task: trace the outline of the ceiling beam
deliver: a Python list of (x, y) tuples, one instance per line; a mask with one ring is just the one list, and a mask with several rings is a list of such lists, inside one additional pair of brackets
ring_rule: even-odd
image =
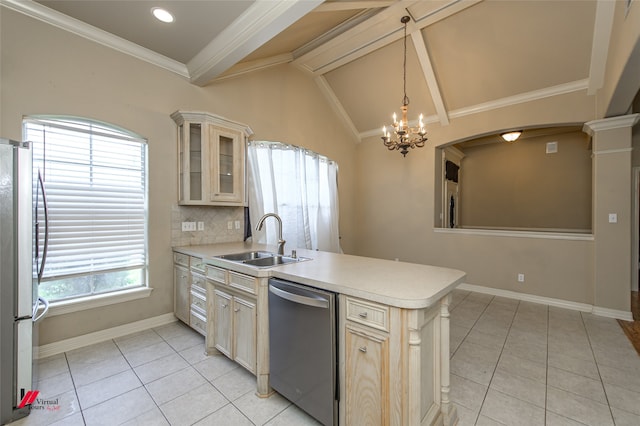
[(352, 120), (328, 83), (324, 76), (319, 76), (314, 78), (316, 83), (332, 108), (340, 118), (353, 137), (356, 143), (361, 143), (360, 135)]
[(421, 30), (416, 30), (411, 32), (411, 36), (415, 50), (419, 60), (423, 74), (431, 95), (441, 126), (445, 126), (449, 124), (449, 119), (447, 113), (439, 87), (427, 49), (422, 34)]
[(596, 13), (593, 36), (589, 74), (589, 86), (587, 92), (588, 95), (594, 95), (599, 89), (603, 87), (610, 39), (613, 26), (614, 14), (616, 3), (611, 1), (599, 0), (596, 7)]
[(321, 4), (323, 0), (256, 0), (248, 10), (228, 26), (192, 59), (187, 64), (192, 83), (203, 86), (218, 76), (308, 13)]
[(324, 74), (398, 40), (403, 37), (402, 31), (403, 26), (400, 22), (400, 18), (415, 9), (418, 16), (415, 28), (424, 28), (476, 4), (482, 0), (451, 0), (439, 8), (429, 9), (434, 7), (434, 3), (422, 1), (410, 1), (400, 0), (365, 21), (320, 46), (296, 58), (293, 63), (300, 68), (316, 75)]
[(395, 0), (385, 0), (381, 1), (354, 1), (332, 2), (326, 2), (317, 7), (313, 12), (327, 12), (351, 10), (371, 9), (387, 7), (397, 2)]

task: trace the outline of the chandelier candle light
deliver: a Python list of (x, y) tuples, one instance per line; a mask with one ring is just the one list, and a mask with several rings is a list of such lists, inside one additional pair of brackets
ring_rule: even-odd
[(403, 104), (401, 108), (401, 117), (399, 122), (397, 119), (397, 114), (393, 113), (393, 135), (387, 130), (387, 126), (383, 126), (383, 134), (382, 139), (385, 146), (390, 150), (399, 150), (405, 157), (409, 148), (424, 147), (425, 143), (427, 139), (423, 121), (423, 115), (420, 113), (417, 127), (410, 127), (408, 122), (407, 115), (409, 99), (406, 93), (406, 56), (407, 24), (410, 20), (410, 16), (402, 16), (401, 21), (404, 25), (404, 54), (403, 73), (404, 91)]

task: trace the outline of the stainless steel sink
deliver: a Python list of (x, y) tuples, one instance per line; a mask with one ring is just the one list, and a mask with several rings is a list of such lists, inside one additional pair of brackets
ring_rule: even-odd
[(282, 256), (271, 252), (263, 251), (250, 251), (248, 252), (236, 253), (224, 255), (216, 256), (218, 258), (260, 268), (272, 267), (292, 263), (309, 260), (312, 260), (304, 257)]
[(264, 251), (249, 251), (251, 252), (246, 252), (230, 254), (217, 256), (219, 258), (231, 261), (242, 262), (246, 261), (259, 259), (268, 258), (275, 256), (275, 253)]
[(258, 267), (266, 267), (282, 265), (290, 263), (297, 262), (301, 260), (306, 260), (306, 258), (296, 258), (285, 256), (275, 256), (271, 257), (267, 257), (256, 259), (246, 260), (242, 263)]

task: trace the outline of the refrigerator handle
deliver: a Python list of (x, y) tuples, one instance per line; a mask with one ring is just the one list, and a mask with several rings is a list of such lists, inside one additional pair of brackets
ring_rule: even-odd
[[(42, 195), (43, 203), (45, 224), (44, 245), (42, 256), (42, 261), (39, 268), (38, 273), (38, 283), (40, 283), (43, 275), (46, 262), (46, 258), (48, 249), (49, 231), (48, 207), (47, 203), (46, 194), (44, 183), (40, 169), (38, 172), (38, 179), (39, 185), (42, 191)], [(39, 239), (39, 235), (36, 235), (36, 241), (40, 240)], [(37, 226), (36, 230), (37, 234), (39, 232), (39, 228)]]
[[(39, 296), (38, 300), (38, 304), (36, 304), (33, 314), (33, 323), (35, 323), (39, 321), (46, 316), (47, 313), (49, 309), (49, 302), (45, 299)], [(43, 310), (40, 314), (36, 316), (37, 311), (39, 310), (41, 302), (44, 306)]]

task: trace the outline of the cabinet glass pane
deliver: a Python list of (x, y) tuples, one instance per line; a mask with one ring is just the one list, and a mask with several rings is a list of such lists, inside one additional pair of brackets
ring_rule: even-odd
[(234, 162), (233, 153), (233, 139), (225, 136), (219, 136), (219, 187), (220, 193), (234, 193), (233, 160)]
[(179, 181), (178, 190), (179, 192), (178, 197), (180, 201), (184, 200), (184, 195), (183, 191), (185, 180), (184, 172), (185, 164), (185, 148), (184, 135), (183, 133), (184, 129), (184, 125), (178, 125), (178, 152), (179, 150), (178, 166)]
[(189, 129), (190, 133), (189, 144), (189, 156), (190, 174), (189, 178), (190, 190), (190, 200), (202, 200), (202, 139), (201, 124), (197, 123), (191, 123)]

